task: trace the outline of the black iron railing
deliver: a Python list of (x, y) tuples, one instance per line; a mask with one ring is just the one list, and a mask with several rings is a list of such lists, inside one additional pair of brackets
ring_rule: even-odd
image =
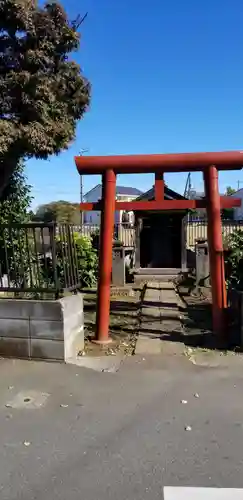
[(72, 226), (66, 225), (57, 226), (54, 222), (49, 224), (39, 223), (30, 223), (28, 224), (22, 224), (0, 225), (0, 292), (11, 293), (15, 296), (35, 298), (59, 297), (66, 291), (76, 291), (79, 287), (79, 274), (75, 243), (74, 238), (74, 230)]

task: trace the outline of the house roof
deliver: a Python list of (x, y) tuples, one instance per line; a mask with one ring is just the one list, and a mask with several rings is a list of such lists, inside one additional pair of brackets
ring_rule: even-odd
[(242, 193), (243, 189), (243, 188), (241, 188), (237, 190), (233, 193), (227, 196), (238, 197), (236, 196), (240, 193)]
[(142, 194), (142, 191), (136, 188), (132, 187), (121, 186), (117, 186), (116, 189), (116, 194), (127, 195), (134, 195), (138, 196)]
[[(125, 195), (131, 195), (138, 196), (142, 194), (142, 190), (141, 192), (139, 189), (132, 187), (122, 186), (118, 186), (117, 184), (116, 189), (116, 194)], [(91, 190), (86, 193), (85, 192), (85, 196), (89, 195), (91, 192), (98, 188), (102, 188), (102, 186), (103, 185), (99, 184), (95, 186), (91, 189)]]
[[(165, 199), (187, 199), (178, 193), (172, 190), (165, 185), (164, 188), (164, 195)], [(150, 200), (154, 199), (155, 195), (154, 185), (151, 189), (141, 195), (137, 200), (137, 201), (141, 200)]]

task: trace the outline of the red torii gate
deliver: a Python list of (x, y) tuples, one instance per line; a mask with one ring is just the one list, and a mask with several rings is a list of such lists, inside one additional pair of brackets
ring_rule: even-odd
[[(80, 203), (80, 209), (88, 211), (95, 210), (102, 210), (99, 258), (99, 273), (96, 327), (96, 343), (105, 344), (109, 342), (110, 291), (112, 266), (112, 248), (114, 217), (115, 210), (175, 210), (201, 208), (207, 207), (208, 225), (208, 235), (212, 298), (212, 308), (213, 332), (221, 337), (224, 333), (225, 318), (224, 313), (227, 306), (224, 267), (222, 233), (220, 210), (224, 208), (231, 208), (241, 205), (241, 200), (228, 197), (220, 197), (218, 189), (218, 170), (226, 170), (241, 169), (243, 165), (243, 151), (234, 152), (198, 153), (175, 154), (114, 156), (83, 156), (75, 157), (75, 162), (79, 173), (88, 175), (97, 174), (102, 174), (102, 200), (97, 203)], [(164, 182), (163, 173), (168, 172), (188, 172), (203, 171), (206, 199), (202, 200), (164, 200)], [(119, 202), (115, 201), (116, 193), (116, 174), (155, 173), (155, 201), (145, 201)]]

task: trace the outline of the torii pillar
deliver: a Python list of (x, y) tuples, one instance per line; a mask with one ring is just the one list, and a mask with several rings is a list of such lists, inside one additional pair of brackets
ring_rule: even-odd
[(223, 342), (225, 339), (225, 316), (223, 313), (227, 307), (227, 299), (225, 279), (225, 272), (222, 231), (221, 214), (220, 199), (218, 185), (218, 171), (215, 165), (211, 165), (208, 169), (204, 171), (204, 180), (206, 199), (208, 226), (208, 239), (210, 266), (211, 287), (213, 308), (212, 309), (212, 313), (213, 331), (220, 336)]
[(116, 176), (113, 170), (109, 169), (102, 174), (102, 193), (103, 207), (101, 215), (101, 228), (100, 235), (99, 258), (99, 271), (98, 292), (97, 301), (96, 324), (96, 337), (95, 342), (99, 344), (106, 344), (112, 342), (108, 334), (109, 330), (110, 308), (110, 288), (111, 284), (112, 262), (113, 233), (116, 195)]

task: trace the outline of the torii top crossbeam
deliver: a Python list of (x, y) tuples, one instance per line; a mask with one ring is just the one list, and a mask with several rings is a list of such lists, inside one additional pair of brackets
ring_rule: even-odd
[(199, 171), (204, 170), (212, 165), (216, 166), (218, 170), (230, 170), (243, 168), (243, 151), (234, 151), (232, 152), (214, 152), (171, 154), (134, 155), (102, 156), (81, 156), (75, 157), (75, 163), (80, 174), (103, 174), (106, 170), (113, 169), (116, 174), (124, 173), (149, 173), (157, 171), (170, 172), (178, 172)]

